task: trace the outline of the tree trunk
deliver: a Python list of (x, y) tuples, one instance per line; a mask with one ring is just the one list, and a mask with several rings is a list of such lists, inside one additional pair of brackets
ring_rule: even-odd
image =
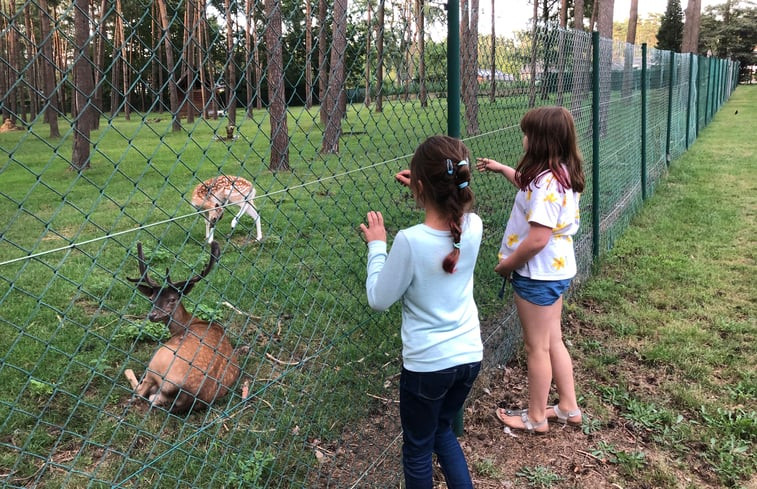
[(58, 123), (58, 106), (55, 92), (56, 80), (56, 73), (52, 47), (53, 43), (53, 38), (51, 35), (51, 22), (47, 0), (39, 0), (41, 43), (41, 47), (44, 59), (42, 65), (46, 117), (50, 130), (50, 138), (59, 138), (60, 134)]
[(169, 81), (169, 91), (170, 109), (172, 113), (172, 131), (177, 132), (181, 130), (181, 115), (179, 111), (179, 105), (173, 49), (170, 39), (170, 27), (168, 22), (166, 0), (157, 0), (159, 8), (166, 59)]
[(266, 29), (266, 47), (268, 51), (268, 67), (267, 71), (270, 121), (271, 131), (271, 157), (268, 168), (272, 171), (284, 171), (289, 170), (288, 155), (288, 146), (289, 142), (285, 101), (285, 88), (283, 72), (282, 21), (280, 0), (265, 0), (266, 16), (268, 20), (268, 25)]
[(348, 0), (335, 0), (333, 14), (332, 48), (330, 59), (330, 75), (325, 100), (327, 119), (321, 152), (328, 154), (335, 154), (339, 152), (339, 140), (341, 136), (341, 123), (344, 113), (340, 102), (344, 86), (345, 69), (344, 62), (346, 47), (346, 18)]
[(468, 79), (467, 101), (465, 109), (466, 115), (467, 136), (479, 134), (478, 113), (478, 94), (479, 90), (478, 77), (478, 46), (479, 0), (471, 0), (471, 13), (467, 44), (468, 48), (468, 66), (469, 70), (466, 75)]
[(685, 12), (685, 20), (683, 34), (683, 39), (681, 53), (692, 53), (696, 54), (698, 51), (698, 45), (700, 24), (701, 12), (701, 0), (689, 0)]
[(557, 104), (563, 106), (565, 79), (566, 74), (565, 72), (566, 58), (567, 16), (568, 4), (567, 0), (561, 0), (561, 3), (559, 17), (559, 23), (560, 29), (558, 35), (558, 69)]
[(490, 102), (494, 102), (496, 98), (496, 45), (495, 22), (495, 6), (496, 0), (491, 0), (491, 14), (492, 18), (491, 27), (491, 83)]
[[(15, 126), (17, 120), (20, 106), (19, 99), (20, 98), (18, 84), (20, 69), (18, 53), (19, 32), (16, 23), (9, 20), (7, 26), (9, 31), (8, 40), (8, 54), (9, 66), (7, 70), (8, 75), (6, 84), (7, 88), (7, 94), (3, 109), (7, 106), (8, 108), (6, 112), (7, 116)], [(15, 0), (10, 0), (8, 5), (9, 9), (6, 17), (11, 20), (16, 13)]]
[(530, 74), (529, 89), (529, 102), (528, 107), (531, 108), (535, 107), (536, 87), (535, 83), (536, 73), (537, 54), (538, 14), (538, 0), (534, 0), (532, 23), (533, 22), (531, 33), (532, 33)]
[(234, 23), (230, 5), (230, 0), (224, 0), (227, 31), (226, 47), (227, 51), (227, 72), (226, 81), (227, 103), (227, 115), (229, 126), (236, 126), (236, 109), (237, 105), (236, 98), (236, 67), (234, 57)]
[(366, 107), (370, 107), (371, 100), (370, 95), (371, 83), (370, 85), (371, 69), (371, 35), (372, 31), (371, 24), (371, 1), (367, 0), (367, 17), (366, 40), (365, 72), (365, 88), (364, 103)]
[(75, 30), (74, 37), (74, 96), (76, 111), (73, 127), (74, 132), (71, 164), (72, 170), (81, 171), (90, 167), (90, 134), (93, 123), (93, 108), (90, 102), (93, 95), (93, 78), (92, 67), (89, 50), (89, 30), (90, 26), (89, 17), (88, 0), (75, 0), (74, 7), (74, 26)]
[(419, 91), (420, 103), (421, 107), (428, 107), (428, 98), (426, 82), (425, 44), (425, 4), (424, 0), (418, 0), (418, 47), (419, 59), (418, 63)]
[(377, 21), (376, 30), (377, 28), (377, 37), (376, 41), (377, 53), (376, 86), (377, 86), (375, 111), (379, 113), (383, 111), (383, 85), (384, 51), (384, 26), (385, 0), (379, 0), (378, 4)]
[[(193, 88), (196, 73), (195, 63), (194, 43), (196, 24), (195, 25), (196, 16), (194, 11), (195, 4), (193, 0), (187, 0), (185, 3), (183, 43), (182, 47), (183, 53), (181, 57), (183, 61), (183, 67), (180, 71), (184, 80), (186, 80), (186, 98), (181, 102), (182, 108), (186, 107), (186, 112), (187, 124), (193, 124), (196, 110), (194, 103)], [(205, 88), (201, 86), (201, 93)]]
[(319, 97), (320, 110), (319, 112), (321, 125), (325, 126), (328, 118), (325, 103), (329, 72), (328, 74), (327, 56), (328, 50), (326, 42), (326, 27), (327, 7), (326, 0), (319, 0), (319, 10), (318, 19), (319, 25), (318, 48), (319, 75), (318, 73)]
[[(306, 7), (305, 24), (305, 49), (306, 53), (305, 58), (305, 79), (306, 91), (305, 108), (310, 109), (313, 104), (313, 85), (312, 62), (312, 51), (313, 47), (312, 36), (312, 13), (311, 0), (305, 0)], [(368, 8), (370, 16), (370, 4)], [(368, 39), (370, 39), (370, 35), (368, 35)]]
[(94, 83), (95, 87), (94, 104), (96, 106), (98, 115), (95, 119), (93, 129), (99, 129), (100, 114), (104, 114), (103, 89), (104, 82), (101, 81), (104, 77), (106, 71), (104, 67), (105, 47), (107, 39), (107, 33), (104, 27), (107, 21), (107, 0), (101, 0), (99, 11), (100, 17), (97, 23), (95, 40), (95, 60)]
[(600, 37), (605, 39), (600, 42), (600, 128), (600, 134), (605, 136), (608, 126), (609, 109), (611, 92), (611, 82), (612, 56), (610, 52), (603, 56), (602, 44), (611, 42), (612, 38), (614, 0), (602, 0), (601, 7), (598, 14), (598, 28)]
[(626, 45), (624, 51), (624, 66), (622, 90), (623, 97), (627, 97), (631, 94), (633, 87), (633, 60), (634, 50), (632, 45), (635, 44), (636, 33), (636, 29), (638, 22), (638, 0), (631, 0), (626, 41)]
[(584, 25), (584, 0), (575, 0), (574, 7), (574, 32), (571, 36), (573, 43), (572, 85), (571, 88), (571, 113), (574, 119), (578, 121), (581, 114), (581, 105), (584, 93), (586, 92), (586, 81), (588, 78), (587, 71), (590, 66), (588, 58), (586, 42), (586, 36), (580, 33), (585, 32)]

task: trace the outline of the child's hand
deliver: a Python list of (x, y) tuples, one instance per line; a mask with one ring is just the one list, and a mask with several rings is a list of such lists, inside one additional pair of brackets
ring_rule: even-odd
[(477, 170), (482, 172), (487, 171), (498, 171), (503, 165), (496, 161), (488, 158), (477, 158), (476, 162), (476, 166)]
[(501, 276), (506, 278), (510, 278), (511, 274), (512, 274), (513, 270), (509, 268), (506, 264), (506, 260), (502, 260), (498, 262), (498, 263), (495, 267), (495, 272)]
[(407, 169), (401, 171), (395, 175), (395, 179), (400, 183), (408, 187), (410, 186), (410, 171), (411, 170)]
[(366, 242), (377, 241), (382, 241), (386, 242), (386, 233), (382, 213), (375, 211), (369, 211), (367, 214), (367, 226), (361, 222), (360, 228)]

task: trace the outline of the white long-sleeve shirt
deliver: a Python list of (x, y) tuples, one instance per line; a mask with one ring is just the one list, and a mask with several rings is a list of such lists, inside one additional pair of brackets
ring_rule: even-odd
[(366, 288), (369, 305), (375, 310), (384, 310), (402, 298), (402, 320), (403, 364), (406, 369), (417, 372), (431, 372), (482, 360), (483, 352), (477, 307), (473, 298), (473, 274), (482, 237), (482, 220), (473, 213), (464, 215), (459, 259), (455, 271), (450, 274), (443, 270), (442, 262), (452, 249), (451, 232), (436, 230), (422, 223), (398, 232), (388, 255), (386, 241), (372, 241), (368, 243), (368, 255)]

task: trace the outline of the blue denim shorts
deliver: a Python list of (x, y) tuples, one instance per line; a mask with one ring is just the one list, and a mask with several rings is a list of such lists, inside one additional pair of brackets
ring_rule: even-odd
[(561, 296), (571, 283), (572, 279), (554, 280), (555, 281), (536, 280), (522, 276), (513, 271), (511, 282), (514, 290), (520, 297), (529, 302), (541, 306), (548, 306), (554, 304)]

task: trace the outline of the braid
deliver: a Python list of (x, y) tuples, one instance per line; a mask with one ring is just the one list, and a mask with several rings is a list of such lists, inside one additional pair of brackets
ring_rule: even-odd
[(418, 146), (411, 161), (411, 186), (416, 187), (420, 181), (423, 192), (422, 199), (435, 205), (448, 219), (450, 232), (452, 237), (452, 251), (443, 259), (442, 268), (449, 273), (453, 273), (461, 252), (462, 219), (464, 214), (472, 205), (474, 196), (469, 184), (471, 176), (468, 150), (461, 140), (446, 136), (432, 136)]

